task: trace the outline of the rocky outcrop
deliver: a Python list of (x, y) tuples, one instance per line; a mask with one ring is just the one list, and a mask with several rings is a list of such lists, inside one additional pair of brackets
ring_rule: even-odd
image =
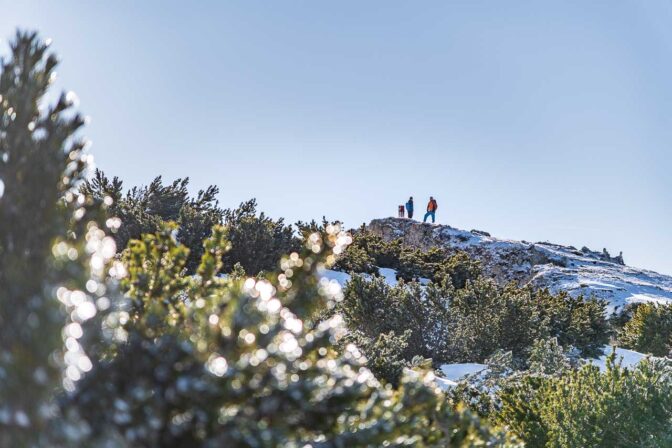
[(423, 250), (427, 250), (433, 247), (437, 247), (452, 251), (462, 250), (481, 262), (484, 272), (501, 283), (514, 281), (524, 285), (533, 279), (533, 267), (537, 265), (555, 264), (564, 265), (565, 261), (560, 257), (552, 256), (534, 244), (515, 241), (501, 240), (491, 237), (487, 232), (479, 231), (464, 231), (445, 225), (433, 225), (416, 222), (411, 220), (390, 218), (373, 220), (367, 227), (370, 231), (388, 241), (399, 239), (406, 245)]
[(492, 277), (500, 283), (514, 282), (548, 288), (554, 291), (564, 290), (574, 295), (592, 295), (607, 300), (611, 311), (617, 310), (626, 303), (647, 301), (662, 302), (672, 302), (672, 277), (645, 270), (624, 266), (622, 254), (612, 258), (606, 250), (599, 252), (584, 247), (580, 250), (570, 246), (565, 246), (544, 242), (534, 243), (494, 238), (489, 233), (475, 230), (467, 231), (444, 225), (426, 224), (407, 219), (387, 218), (373, 220), (366, 228), (388, 241), (399, 239), (406, 245), (423, 250), (436, 247), (452, 251), (462, 250), (481, 262), (485, 274)]

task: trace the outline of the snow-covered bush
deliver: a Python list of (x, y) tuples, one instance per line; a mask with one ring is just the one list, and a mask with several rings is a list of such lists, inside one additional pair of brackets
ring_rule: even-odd
[(449, 398), (455, 402), (465, 402), (473, 410), (483, 417), (490, 418), (496, 415), (502, 408), (502, 401), (498, 392), (517, 386), (525, 378), (530, 375), (541, 375), (562, 376), (570, 369), (575, 368), (581, 365), (581, 359), (577, 356), (578, 352), (573, 348), (567, 350), (557, 344), (557, 338), (538, 339), (532, 345), (527, 363), (527, 369), (521, 370), (521, 362), (513, 357), (511, 351), (498, 350), (483, 362), (487, 368), (468, 375), (449, 391)]
[(532, 346), (528, 360), (529, 370), (532, 373), (552, 375), (561, 375), (568, 369), (572, 367), (572, 361), (576, 362), (564, 348), (558, 344), (557, 338), (537, 339)]

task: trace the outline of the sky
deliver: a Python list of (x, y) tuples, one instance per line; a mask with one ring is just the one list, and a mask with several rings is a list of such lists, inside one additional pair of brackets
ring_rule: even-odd
[(396, 215), (397, 207), (413, 194), (417, 210), (423, 210), (430, 194), (438, 200), (437, 222), (460, 228), (485, 230), (497, 237), (561, 243), (623, 253), (627, 264), (672, 274), (672, 2), (668, 1), (423, 1), (281, 1), (117, 1), (113, 2), (0, 0), (0, 47), (4, 51), (16, 28), (38, 30), (60, 57), (56, 88), (76, 92), (80, 110), (92, 119), (85, 131), (98, 167), (121, 178), (127, 187), (148, 183), (159, 174), (166, 180), (189, 176), (193, 192), (212, 184), (220, 186), (220, 205), (230, 208), (254, 196), (265, 213), (292, 222), (325, 216), (355, 227), (374, 218)]

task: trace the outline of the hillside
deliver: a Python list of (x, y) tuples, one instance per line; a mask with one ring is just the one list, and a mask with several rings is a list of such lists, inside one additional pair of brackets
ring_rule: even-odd
[(469, 231), (457, 229), (447, 225), (435, 225), (399, 218), (373, 219), (367, 227), (370, 231), (388, 241), (400, 238), (404, 244), (424, 250), (435, 247), (464, 251), (481, 262), (484, 272), (502, 284), (510, 281), (547, 288), (553, 292), (564, 290), (575, 296), (580, 295), (593, 296), (607, 300), (609, 312), (617, 312), (627, 303), (645, 302), (672, 303), (672, 277), (647, 270), (626, 266), (621, 256), (611, 257), (607, 252), (597, 252), (584, 247), (582, 249), (545, 242), (534, 243), (496, 238), (485, 232), (475, 230)]

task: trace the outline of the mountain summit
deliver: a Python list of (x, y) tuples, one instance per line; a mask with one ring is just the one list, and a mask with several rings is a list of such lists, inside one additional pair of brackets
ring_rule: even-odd
[(626, 266), (621, 255), (613, 257), (605, 251), (597, 252), (584, 247), (582, 249), (545, 242), (534, 243), (494, 238), (487, 232), (475, 230), (468, 231), (457, 229), (447, 225), (434, 225), (401, 218), (384, 218), (372, 220), (367, 229), (387, 241), (399, 239), (406, 245), (424, 250), (434, 247), (464, 251), (481, 263), (485, 274), (494, 278), (501, 284), (514, 281), (521, 285), (530, 284), (556, 292), (564, 290), (575, 296), (579, 295), (592, 296), (606, 300), (610, 312), (618, 312), (626, 303), (645, 302), (672, 303), (672, 277), (647, 270)]

